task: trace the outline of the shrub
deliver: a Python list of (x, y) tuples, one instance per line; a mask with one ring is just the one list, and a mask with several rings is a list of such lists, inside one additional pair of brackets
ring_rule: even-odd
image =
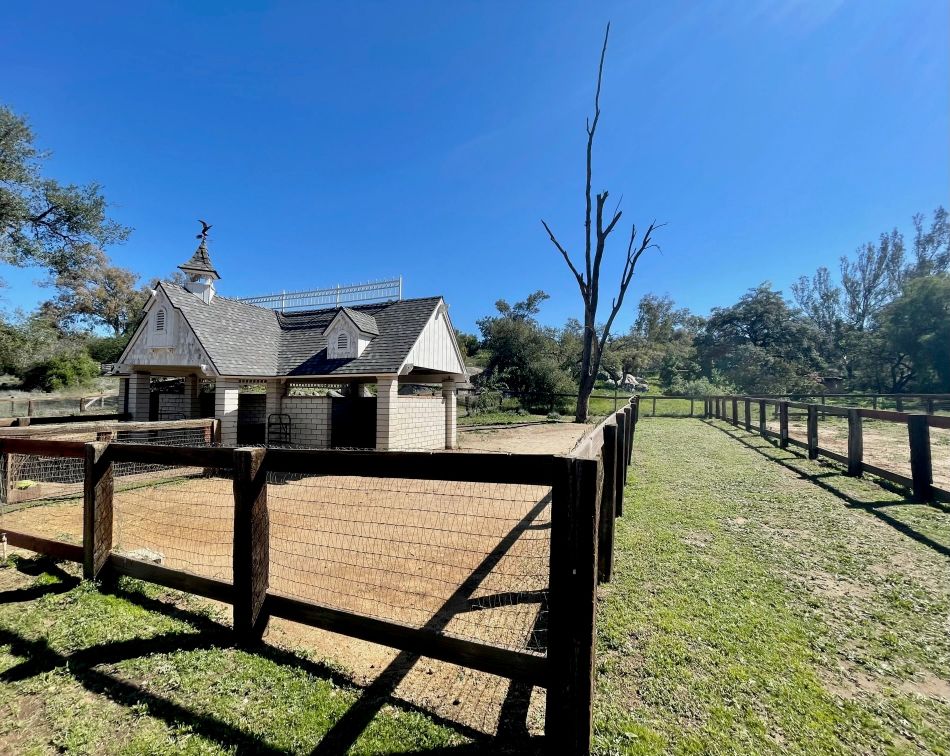
[(28, 390), (56, 391), (69, 387), (87, 385), (100, 376), (100, 365), (84, 352), (80, 352), (70, 355), (57, 356), (34, 365), (25, 372), (23, 379), (23, 389)]
[(726, 381), (722, 380), (713, 380), (703, 377), (691, 380), (675, 377), (671, 384), (669, 391), (670, 395), (696, 397), (712, 395), (726, 395), (735, 393), (735, 388)]
[(550, 411), (547, 416), (547, 420), (550, 422), (556, 422), (560, 421), (561, 417), (560, 413), (556, 411)]

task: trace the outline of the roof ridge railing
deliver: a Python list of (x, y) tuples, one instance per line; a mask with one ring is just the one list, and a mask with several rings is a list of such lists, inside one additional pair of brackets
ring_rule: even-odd
[(237, 298), (241, 302), (281, 312), (312, 309), (331, 306), (343, 306), (355, 304), (365, 304), (402, 299), (402, 276), (398, 278), (320, 289)]

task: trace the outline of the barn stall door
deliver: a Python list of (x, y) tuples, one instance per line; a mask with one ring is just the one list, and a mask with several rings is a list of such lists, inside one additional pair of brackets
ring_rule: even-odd
[(331, 401), (331, 446), (335, 448), (376, 448), (376, 397), (333, 397)]
[(239, 445), (264, 445), (266, 433), (266, 396), (262, 394), (241, 393), (238, 397), (238, 408), (237, 441)]

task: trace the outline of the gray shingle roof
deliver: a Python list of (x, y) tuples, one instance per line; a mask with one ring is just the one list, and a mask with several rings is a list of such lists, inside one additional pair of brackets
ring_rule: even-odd
[(279, 376), (393, 374), (397, 372), (440, 302), (440, 296), (344, 308), (365, 333), (378, 332), (360, 357), (348, 360), (331, 360), (327, 358), (325, 330), (341, 308), (331, 308), (302, 312), (280, 313), (217, 295), (209, 305), (180, 286), (163, 282), (159, 284), (174, 307), (182, 312), (220, 374), (244, 376)]
[(371, 335), (379, 335), (378, 326), (373, 315), (348, 307), (343, 307), (342, 310), (354, 323), (361, 332)]
[(212, 265), (207, 248), (206, 243), (203, 239), (190, 259), (178, 267), (185, 272), (192, 271), (203, 273), (208, 273), (213, 274), (215, 278), (221, 278)]

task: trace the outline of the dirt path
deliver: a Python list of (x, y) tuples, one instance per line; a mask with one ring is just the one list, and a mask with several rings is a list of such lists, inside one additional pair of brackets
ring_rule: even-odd
[(547, 423), (528, 426), (482, 430), (467, 430), (461, 427), (458, 434), (460, 449), (466, 451), (483, 451), (515, 453), (562, 454), (569, 453), (579, 438), (594, 426), (571, 423)]

